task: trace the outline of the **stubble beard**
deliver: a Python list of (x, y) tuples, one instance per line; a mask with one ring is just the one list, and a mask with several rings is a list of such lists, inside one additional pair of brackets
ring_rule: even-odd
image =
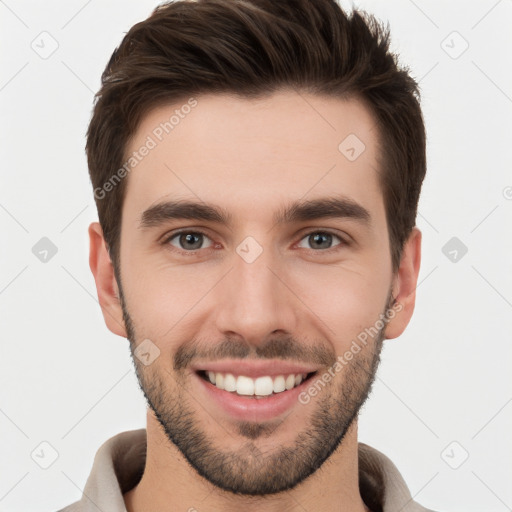
[[(340, 445), (370, 393), (380, 361), (380, 356), (385, 335), (385, 325), (378, 333), (372, 342), (363, 347), (307, 405), (298, 404), (293, 407), (310, 407), (309, 419), (289, 444), (276, 443), (277, 449), (262, 451), (258, 446), (258, 439), (270, 438), (279, 427), (280, 422), (237, 422), (236, 430), (231, 436), (245, 439), (241, 448), (234, 450), (220, 449), (207, 431), (214, 422), (212, 418), (207, 425), (198, 420), (195, 411), (199, 406), (188, 390), (183, 370), (173, 372), (160, 364), (144, 365), (134, 355), (137, 337), (135, 328), (119, 286), (124, 319), (139, 385), (151, 410), (168, 438), (180, 451), (197, 473), (221, 490), (248, 496), (266, 496), (293, 489), (316, 471)], [(289, 416), (281, 421), (293, 425), (293, 409)], [(230, 437), (220, 425), (217, 430), (223, 436)], [(389, 295), (385, 314), (391, 304)], [(320, 372), (313, 379), (321, 378)]]

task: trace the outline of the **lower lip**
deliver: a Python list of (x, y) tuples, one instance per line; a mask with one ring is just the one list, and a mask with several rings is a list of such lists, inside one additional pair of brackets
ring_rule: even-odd
[(236, 393), (222, 390), (204, 379), (194, 372), (194, 376), (204, 390), (209, 401), (213, 400), (217, 404), (226, 412), (235, 419), (249, 421), (263, 421), (273, 419), (281, 415), (290, 409), (295, 405), (300, 404), (298, 398), (301, 392), (310, 384), (308, 379), (292, 389), (275, 394), (270, 395), (264, 398), (247, 398)]

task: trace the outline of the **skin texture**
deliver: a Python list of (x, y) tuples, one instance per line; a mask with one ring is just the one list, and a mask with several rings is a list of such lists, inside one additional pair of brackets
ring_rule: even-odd
[[(378, 132), (368, 109), (356, 100), (339, 100), (284, 90), (262, 99), (250, 100), (224, 95), (198, 96), (197, 106), (130, 171), (123, 208), (120, 250), (120, 286), (116, 279), (99, 223), (90, 224), (90, 262), (106, 324), (111, 331), (130, 340), (132, 351), (146, 338), (159, 348), (159, 356), (147, 367), (134, 357), (138, 379), (149, 404), (147, 416), (148, 442), (146, 468), (140, 484), (124, 495), (128, 511), (171, 510), (246, 511), (344, 510), (367, 511), (359, 493), (357, 451), (357, 414), (372, 385), (383, 340), (395, 338), (404, 331), (413, 313), (420, 262), (421, 232), (415, 227), (405, 245), (399, 270), (393, 276), (383, 197), (378, 183)], [(373, 326), (394, 302), (401, 308), (307, 405), (298, 403), (280, 417), (264, 422), (254, 418), (243, 422), (230, 417), (206, 396), (190, 365), (227, 358), (286, 360), (317, 365), (321, 376), (363, 331)], [(342, 195), (362, 205), (371, 215), (368, 225), (351, 218), (328, 218), (276, 224), (272, 216), (289, 203)], [(233, 217), (229, 226), (205, 220), (177, 219), (141, 228), (141, 213), (162, 201), (178, 199), (209, 203), (222, 207)], [(128, 153), (137, 150), (160, 123), (168, 119), (180, 105), (160, 106), (147, 114), (129, 144)], [(366, 149), (352, 162), (337, 147), (350, 134), (356, 134)], [(235, 249), (250, 235), (263, 250), (253, 262), (246, 262)], [(185, 227), (190, 233), (204, 232), (205, 238), (169, 237)], [(332, 236), (317, 242), (309, 235), (328, 231)]]

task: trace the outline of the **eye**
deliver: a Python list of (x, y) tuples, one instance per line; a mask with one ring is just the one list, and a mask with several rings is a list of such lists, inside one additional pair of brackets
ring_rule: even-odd
[[(211, 247), (212, 245), (211, 241), (207, 235), (201, 232), (197, 231), (183, 231), (174, 234), (170, 236), (165, 239), (164, 244), (168, 243), (179, 250), (183, 250), (189, 252), (205, 248)], [(203, 244), (205, 239), (210, 240), (210, 245), (204, 247)]]
[[(207, 234), (200, 231), (179, 231), (168, 236), (161, 242), (165, 245), (169, 244), (179, 251), (193, 253), (198, 250), (202, 249), (211, 248), (214, 244)], [(336, 248), (338, 246), (344, 246), (349, 244), (339, 236), (328, 231), (324, 231), (316, 230), (306, 234), (297, 246), (313, 250), (320, 249), (324, 251)], [(339, 242), (333, 245), (333, 239), (337, 239)], [(206, 241), (207, 245), (204, 245)]]
[[(346, 242), (339, 236), (329, 232), (325, 231), (313, 231), (305, 235), (302, 240), (306, 240), (306, 242), (312, 245), (304, 248), (322, 249), (327, 250), (333, 248), (332, 244), (333, 238), (337, 239), (341, 242), (334, 246), (342, 245), (346, 245)], [(304, 247), (301, 240), (299, 247)]]

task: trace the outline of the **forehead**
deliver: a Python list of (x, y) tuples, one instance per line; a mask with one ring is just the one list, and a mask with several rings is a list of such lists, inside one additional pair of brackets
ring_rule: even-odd
[(123, 212), (125, 220), (134, 221), (145, 209), (163, 200), (186, 198), (218, 204), (241, 215), (245, 213), (249, 216), (267, 211), (271, 219), (279, 205), (291, 200), (310, 199), (336, 194), (347, 196), (373, 211), (376, 216), (383, 215), (383, 205), (378, 181), (377, 144), (377, 127), (368, 109), (358, 100), (344, 100), (283, 90), (261, 99), (247, 99), (225, 94), (206, 95), (153, 109), (143, 119), (127, 148), (127, 155), (138, 154), (129, 173)]

